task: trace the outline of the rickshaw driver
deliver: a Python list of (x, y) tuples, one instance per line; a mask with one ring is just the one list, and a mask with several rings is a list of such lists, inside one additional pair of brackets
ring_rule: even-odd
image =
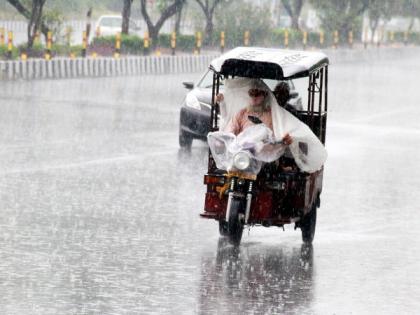
[[(250, 98), (250, 102), (248, 106), (237, 113), (228, 123), (224, 130), (226, 132), (230, 132), (237, 135), (247, 128), (255, 124), (247, 117), (251, 116), (256, 117), (264, 123), (269, 128), (273, 131), (273, 126), (270, 106), (268, 105), (267, 98), (268, 92), (264, 88), (262, 84), (259, 84), (259, 81), (255, 80), (253, 86), (247, 91)], [(292, 137), (287, 133), (282, 140), (284, 145), (290, 145), (293, 141)], [(289, 95), (288, 90), (281, 90), (279, 97), (283, 99), (288, 99)], [(220, 92), (216, 97), (216, 101), (220, 103), (224, 100), (224, 95)], [(287, 92), (287, 95), (281, 95), (282, 91)]]
[[(220, 114), (220, 130), (208, 133), (208, 139), (211, 138), (215, 150), (214, 154), (220, 157), (220, 168), (224, 169), (227, 156), (224, 156), (225, 148), (239, 138), (243, 141), (248, 141), (242, 137), (250, 127), (254, 128), (259, 124), (258, 120), (262, 121), (267, 129), (273, 133), (274, 143), (257, 144), (257, 152), (259, 159), (268, 162), (280, 154), (292, 158), (301, 171), (311, 173), (321, 169), (327, 157), (325, 148), (318, 138), (308, 126), (278, 104), (277, 99), (266, 84), (261, 79), (242, 78), (238, 77), (225, 80), (225, 88), (223, 94), (218, 94), (215, 99), (219, 102)], [(253, 133), (248, 133), (246, 137), (252, 136)], [(258, 138), (260, 135), (255, 134)], [(234, 150), (235, 145), (231, 148)]]

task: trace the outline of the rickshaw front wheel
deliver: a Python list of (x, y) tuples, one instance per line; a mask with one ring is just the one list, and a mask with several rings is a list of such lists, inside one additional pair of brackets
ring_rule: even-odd
[(227, 234), (226, 236), (231, 244), (235, 245), (239, 245), (241, 241), (244, 224), (240, 221), (239, 216), (240, 213), (244, 204), (243, 200), (235, 198), (233, 198), (230, 205), (229, 220), (226, 224), (227, 228)]
[(310, 212), (305, 215), (302, 219), (300, 226), (302, 234), (302, 241), (306, 244), (310, 244), (312, 243), (314, 238), (316, 225), (317, 209), (317, 204), (315, 201)]
[(227, 222), (223, 220), (220, 220), (219, 223), (219, 232), (221, 236), (228, 236), (228, 229)]

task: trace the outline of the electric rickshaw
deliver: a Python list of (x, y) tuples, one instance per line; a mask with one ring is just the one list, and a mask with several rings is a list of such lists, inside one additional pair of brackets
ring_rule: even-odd
[[(317, 210), (320, 206), (323, 177), (323, 165), (315, 171), (311, 172), (302, 171), (296, 164), (293, 158), (282, 156), (274, 162), (261, 164), (258, 174), (251, 174), (245, 171), (250, 162), (244, 154), (233, 156), (232, 169), (224, 170), (217, 167), (213, 153), (209, 149), (208, 170), (203, 182), (207, 187), (204, 210), (199, 216), (218, 221), (220, 234), (235, 245), (239, 246), (244, 228), (258, 225), (266, 227), (282, 227), (287, 224), (294, 224), (295, 229), (301, 229), (303, 243), (312, 243), (315, 233)], [(213, 71), (212, 104), (211, 113), (211, 132), (219, 131), (220, 107), (216, 99), (222, 80), (237, 77), (267, 79), (285, 81), (295, 79), (307, 80), (307, 104), (292, 114), (312, 130), (312, 132), (324, 147), (325, 143), (327, 119), (328, 56), (320, 52), (299, 51), (253, 47), (238, 47), (212, 61), (209, 68)]]

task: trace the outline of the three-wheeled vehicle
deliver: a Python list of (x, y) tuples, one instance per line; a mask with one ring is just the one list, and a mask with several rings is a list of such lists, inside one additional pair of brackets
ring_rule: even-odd
[[(232, 170), (222, 170), (217, 167), (212, 151), (209, 151), (208, 171), (203, 182), (207, 185), (204, 212), (199, 215), (204, 218), (214, 219), (219, 222), (219, 231), (222, 236), (227, 237), (232, 244), (239, 245), (244, 227), (257, 225), (282, 227), (286, 224), (295, 223), (295, 228), (301, 228), (303, 243), (312, 243), (315, 232), (317, 209), (320, 205), (320, 196), (322, 189), (323, 167), (313, 172), (305, 172), (298, 168), (292, 158), (283, 156), (274, 162), (263, 164), (258, 174), (253, 175), (243, 171), (243, 166)], [(237, 47), (211, 62), (210, 68), (213, 72), (213, 79), (211, 121), (211, 131), (219, 131), (220, 108), (216, 98), (221, 80), (236, 77), (267, 79), (283, 81), (300, 78), (307, 81), (307, 107), (303, 110), (297, 111), (293, 114), (302, 122), (307, 125), (324, 146), (326, 132), (327, 110), (328, 57), (320, 52), (299, 51), (250, 47)], [(244, 164), (240, 157), (236, 163)]]

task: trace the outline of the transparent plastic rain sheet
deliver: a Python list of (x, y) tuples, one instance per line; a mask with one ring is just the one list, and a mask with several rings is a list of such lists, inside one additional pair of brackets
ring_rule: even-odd
[[(240, 170), (252, 174), (258, 174), (262, 166), (263, 162), (271, 162), (277, 160), (284, 153), (286, 146), (281, 143), (276, 143), (272, 132), (268, 127), (263, 124), (259, 124), (246, 129), (237, 136), (231, 133), (221, 131), (209, 133), (208, 138), (208, 143), (214, 159), (218, 168), (223, 170), (234, 171)], [(250, 159), (249, 167), (242, 170), (237, 168), (235, 161), (235, 157), (238, 153), (242, 153), (248, 156)]]
[[(327, 158), (327, 153), (324, 146), (309, 127), (283, 108), (279, 106), (274, 96), (269, 88), (261, 80), (245, 78), (235, 78), (225, 80), (224, 101), (220, 103), (221, 121), (221, 131), (213, 132), (209, 133), (208, 138), (209, 145), (218, 168), (225, 170), (232, 170), (234, 154), (239, 152), (241, 145), (251, 146), (253, 140), (255, 142), (253, 151), (254, 158), (261, 162), (271, 162), (278, 158), (285, 152), (285, 145), (277, 145), (277, 150), (271, 145), (267, 145), (268, 142), (280, 142), (286, 134), (290, 135), (293, 141), (289, 146), (290, 151), (297, 165), (301, 171), (311, 173), (321, 169)], [(274, 135), (269, 128), (264, 125), (256, 125), (246, 129), (236, 137), (234, 134), (225, 132), (224, 129), (238, 111), (248, 106), (250, 99), (248, 95), (249, 89), (255, 87), (262, 88), (268, 93), (266, 100), (266, 104), (270, 106), (273, 124)], [(227, 148), (222, 154), (221, 142)], [(267, 153), (271, 147), (275, 152)], [(269, 130), (263, 131), (264, 127)], [(262, 143), (266, 143), (262, 148)]]

